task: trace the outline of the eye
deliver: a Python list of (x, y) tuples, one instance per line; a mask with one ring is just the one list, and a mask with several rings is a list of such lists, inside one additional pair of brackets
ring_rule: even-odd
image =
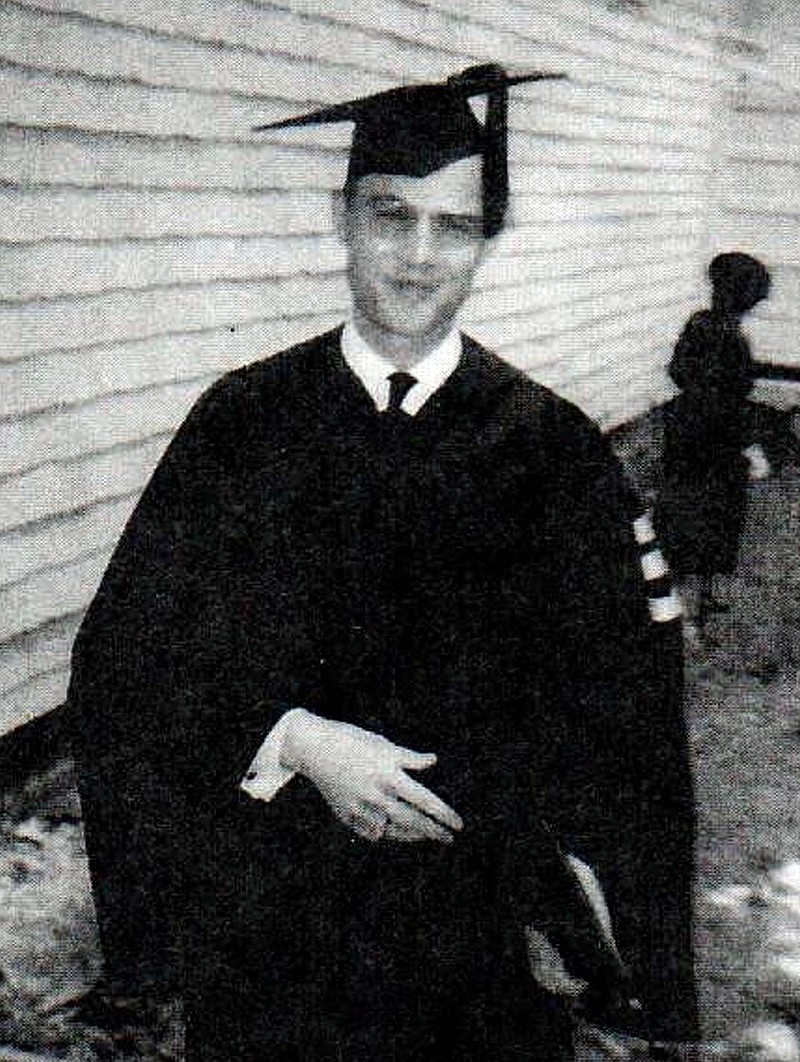
[(381, 200), (373, 201), (373, 213), (378, 217), (406, 217), (410, 216), (410, 212), (402, 203), (389, 200), (387, 201)]
[(439, 220), (440, 229), (443, 235), (460, 239), (479, 239), (482, 235), (482, 218), (473, 215), (459, 214), (443, 214)]
[(375, 198), (367, 201), (368, 211), (373, 223), (382, 230), (388, 232), (401, 232), (406, 231), (412, 227), (415, 219), (412, 210), (402, 200)]

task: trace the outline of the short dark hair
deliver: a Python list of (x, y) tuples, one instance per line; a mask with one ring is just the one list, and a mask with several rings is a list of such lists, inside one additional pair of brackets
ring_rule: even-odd
[(715, 294), (723, 297), (729, 304), (738, 309), (746, 309), (753, 306), (768, 295), (771, 280), (769, 271), (763, 263), (751, 255), (738, 251), (717, 254), (709, 264), (708, 272)]

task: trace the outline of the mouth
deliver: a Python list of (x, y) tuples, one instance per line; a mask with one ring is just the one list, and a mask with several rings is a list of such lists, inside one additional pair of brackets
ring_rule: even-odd
[(412, 278), (399, 278), (393, 277), (388, 279), (389, 286), (396, 292), (401, 295), (414, 296), (422, 298), (430, 295), (438, 289), (438, 284), (431, 280), (427, 280)]

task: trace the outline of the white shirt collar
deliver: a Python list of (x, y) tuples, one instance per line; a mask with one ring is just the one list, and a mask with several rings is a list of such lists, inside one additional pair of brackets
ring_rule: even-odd
[[(458, 365), (461, 353), (461, 339), (457, 329), (452, 329), (440, 344), (409, 369), (418, 382), (411, 388), (401, 403), (401, 409), (409, 415), (414, 416), (429, 398), (442, 386)], [(385, 358), (373, 350), (361, 336), (352, 321), (348, 321), (344, 327), (341, 339), (342, 354), (347, 364), (357, 376), (371, 397), (378, 411), (382, 412), (387, 409), (389, 397), (389, 385), (388, 376), (397, 369)]]

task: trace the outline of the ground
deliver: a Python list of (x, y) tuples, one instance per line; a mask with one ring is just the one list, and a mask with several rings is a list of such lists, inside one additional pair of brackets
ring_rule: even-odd
[(709, 631), (718, 645), (694, 648), (689, 657), (689, 703), (700, 819), (698, 855), (697, 937), (698, 968), (707, 1036), (728, 1036), (734, 1027), (783, 1017), (792, 1027), (800, 1020), (800, 803), (797, 784), (800, 759), (800, 471), (789, 466), (773, 479), (754, 485), (739, 570), (730, 587), (731, 612), (717, 618)]
[[(794, 1028), (800, 1024), (800, 802), (797, 797), (800, 745), (800, 468), (788, 464), (766, 481), (754, 484), (739, 573), (727, 586), (731, 610), (714, 618), (705, 644), (689, 646), (687, 702), (695, 761), (700, 822), (696, 911), (698, 971), (707, 1044), (701, 1057), (774, 1062), (800, 1059)], [(150, 1060), (179, 1058), (173, 1023), (165, 1020), (159, 1037), (142, 1036), (123, 1024), (113, 1037), (79, 1017), (77, 1002), (98, 977), (100, 963), (83, 850), (78, 806), (68, 758), (61, 757), (6, 791), (0, 810), (0, 1062), (39, 1062), (57, 1058), (80, 1062), (119, 1062), (136, 1057)], [(608, 1044), (602, 1056), (586, 1047), (584, 1058), (621, 1057), (619, 1044)], [(745, 1028), (751, 1045), (730, 1046)]]

